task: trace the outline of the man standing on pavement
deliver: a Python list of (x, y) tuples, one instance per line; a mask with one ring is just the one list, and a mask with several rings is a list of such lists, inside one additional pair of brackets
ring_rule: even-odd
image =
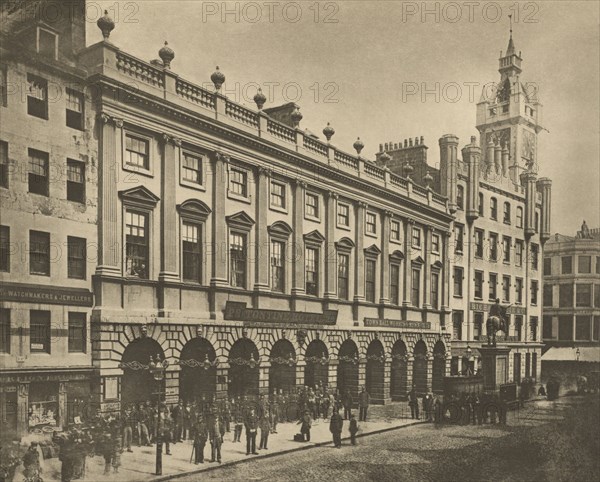
[(359, 395), (359, 421), (366, 422), (367, 417), (367, 413), (370, 401), (370, 395), (366, 390), (364, 386), (363, 386), (361, 391)]
[(342, 401), (342, 404), (344, 408), (344, 419), (348, 419), (349, 420), (351, 416), (351, 411), (353, 404), (353, 399), (349, 389), (347, 389), (344, 394)]
[(338, 411), (334, 410), (333, 414), (330, 421), (330, 432), (332, 433), (334, 446), (337, 448), (341, 448), (341, 434), (343, 427), (343, 420)]
[(245, 419), (245, 425), (247, 448), (246, 455), (250, 455), (251, 453), (254, 455), (259, 455), (256, 451), (256, 439), (258, 424), (258, 418), (255, 412), (254, 408), (251, 408)]
[(271, 408), (270, 429), (270, 433), (277, 433), (276, 428), (277, 430), (277, 425), (279, 421), (280, 413), (280, 408), (277, 394), (274, 392), (272, 396)]
[(354, 415), (352, 415), (350, 422), (349, 429), (351, 437), (351, 443), (352, 445), (356, 445), (356, 435), (359, 429), (357, 422)]
[(204, 463), (204, 452), (206, 443), (208, 436), (208, 428), (204, 419), (200, 413), (195, 429), (194, 446), (195, 459), (194, 460), (195, 464)]
[(221, 463), (221, 447), (225, 430), (224, 426), (219, 415), (216, 413), (210, 423), (209, 434), (211, 445), (211, 458), (210, 462), (216, 462)]
[(267, 450), (268, 440), (269, 434), (271, 431), (271, 424), (269, 418), (270, 418), (268, 414), (264, 414), (260, 419), (259, 423), (260, 429), (260, 439), (259, 450), (263, 449)]
[(419, 406), (418, 397), (415, 386), (414, 385), (409, 393), (409, 405), (411, 409), (411, 418), (419, 420), (420, 419), (419, 414)]
[(134, 417), (129, 404), (125, 409), (125, 410), (121, 419), (123, 430), (123, 444), (124, 448), (126, 448), (128, 452), (132, 452), (131, 446), (132, 440), (134, 420)]

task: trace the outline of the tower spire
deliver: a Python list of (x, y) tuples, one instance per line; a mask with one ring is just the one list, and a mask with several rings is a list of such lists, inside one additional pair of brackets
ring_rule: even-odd
[(509, 56), (515, 54), (515, 49), (512, 36), (512, 31), (513, 33), (512, 26), (512, 14), (508, 15), (509, 19), (510, 31), (510, 35), (509, 42), (506, 53), (506, 56)]

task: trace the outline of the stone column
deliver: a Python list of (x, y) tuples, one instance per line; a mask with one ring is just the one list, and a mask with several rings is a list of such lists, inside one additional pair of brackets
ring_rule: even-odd
[(430, 298), (431, 294), (431, 251), (432, 231), (430, 227), (424, 225), (424, 256), (423, 279), (423, 285), (424, 289), (423, 296), (423, 309), (431, 308), (431, 302)]
[(326, 206), (325, 247), (325, 290), (324, 297), (331, 299), (337, 298), (336, 281), (337, 268), (336, 251), (334, 248), (336, 219), (336, 207), (338, 196), (336, 193), (329, 191), (326, 196)]
[(391, 402), (391, 395), (390, 391), (391, 385), (391, 368), (392, 362), (391, 358), (387, 357), (384, 363), (384, 370), (383, 393), (383, 403), (386, 404)]
[(427, 355), (427, 390), (428, 392), (432, 390), (433, 368), (433, 356), (430, 351)]
[(365, 215), (367, 204), (363, 202), (358, 202), (356, 210), (356, 237), (355, 242), (356, 246), (355, 251), (355, 263), (354, 267), (355, 271), (354, 301), (364, 301), (365, 297), (365, 286), (364, 247)]
[(407, 372), (406, 370), (407, 375), (406, 384), (407, 384), (406, 388), (406, 392), (410, 392), (413, 382), (413, 372), (414, 360), (414, 356), (410, 355), (407, 358), (406, 362)]
[(159, 276), (159, 280), (179, 281), (178, 266), (178, 251), (179, 241), (177, 225), (178, 217), (176, 214), (176, 190), (178, 183), (176, 177), (179, 171), (179, 164), (181, 140), (173, 138), (167, 134), (163, 134), (161, 139), (162, 147), (162, 159), (161, 174), (162, 178), (161, 187), (161, 224), (160, 228), (161, 236), (161, 268)]
[(306, 185), (303, 181), (297, 180), (294, 185), (293, 218), (293, 266), (292, 289), (291, 291), (292, 295), (304, 294), (305, 290), (305, 277), (303, 228), (304, 212), (304, 194)]
[(67, 381), (61, 380), (58, 384), (58, 427), (62, 430), (66, 429), (67, 423)]
[(99, 222), (98, 265), (96, 269), (96, 274), (116, 277), (120, 276), (122, 267), (120, 261), (121, 254), (119, 236), (117, 179), (121, 168), (122, 148), (122, 131), (123, 121), (112, 117), (102, 112), (98, 117), (100, 126), (99, 133), (99, 187), (98, 212)]
[(228, 285), (227, 261), (228, 259), (228, 243), (227, 228), (225, 216), (225, 209), (227, 194), (228, 178), (227, 169), (229, 158), (220, 152), (215, 152), (213, 156), (213, 203), (212, 222), (213, 240), (212, 259), (211, 286), (224, 286)]
[(28, 408), (29, 386), (29, 382), (20, 382), (17, 386), (17, 435), (24, 438), (28, 433)]
[(412, 266), (412, 227), (414, 223), (413, 219), (408, 219), (403, 223), (404, 227), (404, 244), (405, 258), (403, 266), (403, 297), (402, 306), (406, 307), (411, 305), (411, 298), (412, 272), (411, 274)]
[(260, 167), (258, 169), (258, 181), (256, 187), (256, 196), (257, 200), (256, 209), (256, 258), (255, 283), (254, 287), (255, 291), (269, 291), (269, 280), (269, 237), (267, 229), (269, 204), (269, 187), (271, 170)]
[(389, 303), (390, 297), (390, 271), (389, 250), (390, 228), (390, 220), (393, 215), (390, 211), (384, 211), (382, 218), (382, 227), (381, 231), (382, 235), (381, 240), (381, 283), (380, 281), (381, 290), (380, 303), (385, 304)]

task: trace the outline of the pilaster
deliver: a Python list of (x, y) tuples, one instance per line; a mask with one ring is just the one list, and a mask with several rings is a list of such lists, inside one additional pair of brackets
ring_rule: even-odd
[(338, 196), (336, 193), (329, 191), (326, 196), (326, 220), (325, 235), (326, 239), (325, 244), (325, 290), (324, 297), (330, 299), (337, 298), (336, 282), (337, 266), (335, 249), (333, 249), (334, 245), (336, 218), (336, 207)]
[(179, 281), (178, 266), (178, 231), (177, 227), (176, 204), (176, 174), (178, 170), (180, 155), (181, 140), (172, 137), (166, 134), (161, 135), (162, 152), (161, 175), (161, 237), (161, 268), (159, 276), (159, 280)]
[(256, 209), (256, 251), (255, 255), (256, 263), (256, 274), (254, 287), (255, 291), (269, 291), (269, 254), (270, 250), (269, 241), (269, 237), (267, 229), (268, 217), (271, 170), (260, 167), (258, 169), (258, 181), (256, 184), (256, 196), (257, 200)]
[(212, 157), (213, 161), (213, 206), (212, 219), (213, 241), (211, 275), (210, 286), (226, 286), (228, 283), (227, 263), (228, 255), (228, 249), (227, 228), (225, 216), (225, 210), (228, 181), (228, 169), (229, 157), (220, 152), (215, 152)]
[(403, 223), (404, 229), (404, 245), (405, 259), (403, 265), (403, 297), (402, 306), (406, 307), (411, 305), (411, 292), (412, 278), (411, 274), (412, 264), (412, 231), (414, 220), (412, 219), (408, 219)]
[(304, 196), (306, 185), (303, 181), (296, 180), (293, 189), (294, 194), (293, 209), (293, 258), (292, 263), (293, 267), (292, 288), (292, 295), (304, 294), (305, 290), (304, 243), (303, 239), (304, 223)]
[(393, 215), (390, 211), (384, 211), (381, 217), (382, 218), (381, 237), (381, 278), (380, 283), (381, 289), (380, 304), (388, 304), (390, 299), (390, 273), (389, 250), (390, 228), (390, 221)]
[(355, 261), (354, 268), (355, 272), (354, 295), (354, 301), (364, 301), (365, 297), (365, 285), (364, 246), (365, 216), (367, 204), (363, 202), (357, 202), (356, 212), (355, 253)]
[(431, 299), (430, 301), (431, 293), (431, 253), (432, 231), (430, 227), (424, 225), (424, 255), (423, 280), (423, 285), (424, 289), (423, 294), (423, 309), (431, 308)]

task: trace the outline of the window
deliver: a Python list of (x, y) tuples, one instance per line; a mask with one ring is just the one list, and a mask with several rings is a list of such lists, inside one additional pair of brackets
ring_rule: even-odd
[(539, 246), (536, 244), (532, 243), (531, 246), (531, 260), (532, 268), (533, 270), (537, 270), (539, 266)]
[(530, 376), (530, 370), (531, 354), (529, 353), (525, 353), (525, 378), (529, 378)]
[(595, 284), (594, 287), (594, 305), (596, 308), (600, 308), (600, 284)]
[(0, 105), (6, 107), (7, 105), (7, 96), (8, 90), (7, 86), (8, 82), (7, 75), (7, 70), (5, 66), (0, 66)]
[(67, 103), (66, 110), (66, 126), (83, 131), (84, 125), (83, 121), (84, 117), (83, 115), (84, 101), (83, 94), (69, 88), (66, 88), (66, 99)]
[(8, 148), (8, 143), (4, 141), (0, 141), (0, 187), (7, 188), (8, 190), (9, 184), (9, 171)]
[(560, 284), (559, 287), (559, 307), (573, 307), (573, 293), (574, 289), (572, 284)]
[(143, 213), (127, 210), (125, 218), (126, 246), (126, 275), (136, 277), (143, 279), (148, 279), (149, 275), (149, 244), (148, 221), (148, 215)]
[(86, 353), (86, 343), (87, 339), (86, 334), (86, 314), (78, 312), (68, 312), (68, 351), (71, 352)]
[(489, 257), (490, 261), (497, 261), (498, 257), (498, 235), (495, 233), (490, 233), (489, 236)]
[(318, 264), (319, 260), (318, 253), (318, 249), (314, 248), (306, 248), (305, 252), (305, 256), (306, 282), (306, 294), (316, 296), (318, 296), (319, 285), (318, 280), (319, 282), (318, 275), (319, 277)]
[(188, 152), (184, 152), (182, 162), (182, 179), (183, 181), (197, 185), (202, 185), (203, 183), (202, 161), (201, 157)]
[(474, 324), (473, 329), (474, 327), (473, 339), (477, 341), (482, 339), (482, 329), (484, 317), (484, 313), (482, 312), (475, 312), (474, 315)]
[(531, 304), (533, 305), (537, 305), (538, 303), (538, 281), (536, 280), (531, 280), (531, 284), (530, 288), (531, 292)]
[(371, 234), (376, 234), (377, 230), (377, 216), (375, 213), (367, 212), (366, 215), (366, 233)]
[(503, 276), (502, 281), (502, 301), (505, 302), (509, 302), (510, 300), (510, 276)]
[(285, 209), (286, 207), (286, 194), (285, 185), (278, 182), (272, 181), (271, 184), (271, 196), (270, 198), (271, 206), (280, 208)]
[(597, 342), (600, 338), (600, 316), (594, 316), (593, 324), (592, 339)]
[(516, 303), (522, 303), (523, 299), (523, 280), (520, 278), (516, 278), (515, 283), (515, 285)]
[(543, 273), (544, 276), (548, 276), (552, 274), (552, 268), (551, 270), (552, 264), (552, 259), (550, 258), (544, 258)]
[(458, 209), (464, 210), (464, 187), (461, 185), (457, 185), (457, 192), (456, 201)]
[(516, 209), (516, 225), (518, 228), (522, 228), (523, 226), (523, 208), (520, 206), (519, 205)]
[(50, 234), (46, 232), (30, 231), (30, 274), (50, 276)]
[(464, 231), (464, 227), (463, 226), (459, 224), (455, 224), (454, 230), (455, 238), (455, 253), (462, 253), (463, 251)]
[(197, 283), (201, 283), (202, 279), (202, 260), (201, 237), (201, 225), (189, 222), (183, 222), (181, 230), (182, 244), (182, 272), (183, 280)]
[(483, 277), (484, 275), (482, 271), (475, 271), (474, 276), (474, 297), (477, 299), (482, 299), (483, 297)]
[(503, 262), (508, 263), (510, 263), (511, 257), (511, 238), (504, 235), (503, 240), (503, 245), (502, 243), (503, 251)]
[(584, 315), (577, 315), (575, 322), (576, 323), (575, 330), (575, 334), (576, 340), (590, 340), (591, 330), (590, 331), (591, 325), (591, 317)]
[(338, 254), (337, 258), (338, 268), (338, 298), (342, 300), (348, 300), (349, 296), (349, 255), (345, 254)]
[(305, 212), (306, 216), (314, 218), (319, 218), (319, 198), (317, 194), (311, 193), (306, 193)]
[(516, 240), (515, 243), (515, 262), (518, 267), (522, 266), (523, 258), (523, 248), (524, 248), (522, 240)]
[(463, 311), (453, 311), (452, 315), (453, 327), (453, 337), (456, 341), (462, 339)]
[(464, 272), (462, 267), (454, 267), (453, 277), (454, 287), (454, 297), (463, 297), (463, 276)]
[(27, 76), (27, 104), (28, 114), (34, 116), (44, 119), (48, 119), (48, 88), (46, 80), (29, 74)]
[(85, 164), (79, 161), (68, 159), (67, 162), (67, 200), (85, 204)]
[(478, 200), (478, 213), (480, 217), (483, 217), (484, 215), (484, 197), (483, 193), (479, 193)]
[(591, 273), (591, 256), (585, 256), (579, 255), (578, 258), (578, 273), (587, 274)]
[(513, 380), (516, 384), (521, 382), (521, 354), (519, 353), (514, 353), (513, 356)]
[(573, 340), (573, 315), (559, 315), (558, 334), (558, 340)]
[(503, 223), (506, 224), (510, 224), (511, 222), (511, 206), (509, 202), (504, 202), (503, 207)]
[(493, 197), (490, 200), (490, 216), (492, 220), (497, 220), (497, 199)]
[(439, 289), (439, 274), (432, 271), (431, 276), (431, 291), (430, 296), (431, 300), (430, 301), (432, 308), (437, 310), (439, 307), (439, 295), (438, 297)]
[(0, 353), (10, 353), (11, 337), (11, 327), (10, 310), (5, 308), (0, 308)]
[(33, 353), (50, 353), (51, 325), (50, 311), (30, 310), (30, 351)]
[(38, 41), (37, 50), (40, 54), (48, 57), (56, 60), (57, 50), (57, 44), (58, 36), (54, 33), (44, 29), (38, 27), (37, 34), (38, 32)]
[(399, 285), (400, 271), (400, 265), (393, 263), (390, 266), (390, 299), (391, 303), (395, 305), (399, 305), (400, 295)]
[(498, 278), (496, 273), (489, 273), (489, 300), (494, 302), (497, 297), (497, 286)]
[(375, 301), (375, 290), (376, 268), (376, 261), (371, 259), (365, 259), (365, 295), (366, 301), (374, 303)]
[(338, 226), (349, 227), (350, 221), (349, 205), (340, 203), (338, 203), (337, 208), (337, 222)]
[(0, 226), (0, 272), (10, 272), (10, 257), (11, 253), (10, 234), (10, 227), (6, 226)]
[(542, 329), (543, 333), (542, 335), (544, 340), (548, 340), (553, 339), (553, 335), (552, 322), (553, 319), (552, 316), (545, 315), (544, 317), (543, 315), (543, 324)]
[(436, 234), (433, 234), (432, 237), (432, 252), (435, 253), (439, 253), (440, 251), (440, 236)]
[(247, 256), (246, 235), (241, 233), (232, 232), (230, 235), (230, 283), (232, 287), (243, 288), (247, 288)]
[(412, 306), (420, 306), (420, 278), (421, 280), (420, 273), (421, 275), (420, 269), (414, 268), (412, 270), (411, 299)]
[(285, 286), (285, 265), (284, 261), (285, 243), (281, 241), (271, 241), (271, 286), (273, 291), (284, 292)]
[(519, 342), (520, 340), (521, 342), (522, 335), (523, 317), (519, 315), (515, 315), (515, 336)]
[(562, 257), (561, 258), (561, 273), (564, 274), (572, 274), (572, 257), (570, 256), (564, 256)]
[[(399, 221), (392, 220), (391, 223), (391, 227), (390, 236), (391, 240), (396, 241), (400, 241), (401, 237), (401, 234), (400, 229), (401, 229)], [(439, 248), (439, 238), (438, 240), (438, 250)]]
[(592, 307), (592, 284), (586, 284), (576, 283), (576, 307)]
[(553, 305), (553, 286), (548, 284), (544, 284), (543, 289), (543, 306), (546, 307), (552, 307)]
[(86, 279), (86, 239), (82, 238), (67, 236), (68, 266), (68, 277), (75, 279)]
[(412, 246), (415, 247), (421, 247), (421, 229), (413, 226), (412, 231)]
[(128, 166), (149, 170), (149, 141), (145, 139), (128, 134), (126, 134), (126, 156), (125, 161)]
[(49, 196), (49, 158), (48, 153), (43, 152), (32, 149), (28, 149), (29, 161), (28, 188), (30, 193), (39, 194), (45, 196)]
[(539, 212), (535, 212), (535, 232), (538, 233), (539, 231), (539, 225), (540, 227), (539, 218)]
[(476, 228), (475, 233), (475, 257), (479, 258), (483, 258), (484, 250), (484, 231)]

